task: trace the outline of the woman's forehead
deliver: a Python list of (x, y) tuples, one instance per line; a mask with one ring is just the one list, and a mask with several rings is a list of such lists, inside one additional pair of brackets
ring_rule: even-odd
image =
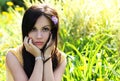
[(42, 27), (47, 26), (51, 26), (50, 20), (44, 16), (40, 16), (37, 20), (35, 24), (35, 27)]

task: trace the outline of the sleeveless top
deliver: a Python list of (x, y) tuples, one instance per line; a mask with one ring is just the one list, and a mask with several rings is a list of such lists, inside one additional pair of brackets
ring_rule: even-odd
[[(23, 66), (23, 62), (22, 53), (22, 46), (18, 46), (20, 47), (9, 49), (8, 53), (9, 52), (11, 52), (15, 57), (16, 55), (16, 57), (21, 65)], [(6, 63), (6, 81), (14, 81), (13, 77)], [(65, 60), (66, 56), (63, 52), (59, 53), (61, 54), (61, 59), (59, 63), (60, 64)]]

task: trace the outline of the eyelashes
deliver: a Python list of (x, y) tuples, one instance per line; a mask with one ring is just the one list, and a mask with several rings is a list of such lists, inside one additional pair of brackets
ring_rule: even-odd
[(42, 30), (43, 32), (50, 31), (50, 29), (46, 27), (42, 28)]
[[(43, 32), (47, 32), (51, 30), (49, 26), (45, 26), (41, 28), (40, 31)], [(35, 27), (33, 27), (31, 31), (31, 32), (35, 32), (39, 30)]]

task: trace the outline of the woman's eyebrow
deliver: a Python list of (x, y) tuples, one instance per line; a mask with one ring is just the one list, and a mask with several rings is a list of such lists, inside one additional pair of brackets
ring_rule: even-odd
[(45, 26), (49, 27), (52, 25), (46, 25), (42, 27), (47, 27)]
[[(52, 25), (46, 25), (40, 28), (48, 27), (52, 28), (50, 26)], [(33, 28), (37, 28), (35, 25)]]
[(51, 25), (46, 25), (42, 27), (42, 28), (46, 27), (51, 28)]

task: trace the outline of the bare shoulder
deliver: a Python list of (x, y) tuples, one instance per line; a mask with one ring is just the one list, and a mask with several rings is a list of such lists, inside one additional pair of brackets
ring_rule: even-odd
[(9, 67), (10, 66), (16, 63), (17, 62), (19, 61), (17, 59), (16, 56), (13, 56), (15, 55), (11, 53), (13, 52), (8, 52), (6, 56), (6, 63)]
[[(64, 74), (65, 69), (67, 64), (66, 55), (65, 53), (59, 50), (59, 54), (61, 55), (61, 59), (59, 65), (54, 72), (54, 76), (57, 77), (59, 77), (61, 79), (63, 74)], [(60, 79), (59, 81), (61, 81)]]
[(22, 50), (22, 46), (19, 46), (15, 48), (10, 48), (8, 51), (7, 55), (6, 56), (6, 63), (8, 64), (12, 62), (14, 63), (18, 63), (22, 64), (22, 54), (21, 56), (22, 53), (21, 48)]
[(66, 65), (67, 61), (66, 60), (66, 54), (62, 51), (59, 50), (59, 53), (61, 57), (60, 62), (60, 66), (62, 64)]
[(59, 50), (59, 52), (62, 56), (66, 57), (66, 55), (63, 51)]
[(8, 52), (6, 56), (6, 62), (8, 62), (12, 60), (13, 59), (15, 59), (15, 56), (10, 52)]
[(15, 81), (27, 81), (27, 77), (24, 71), (22, 66), (15, 55), (11, 52), (8, 52), (6, 56), (6, 65), (7, 67), (10, 71)]
[(7, 69), (8, 67), (11, 71), (13, 69), (14, 71), (14, 68), (18, 67), (22, 68), (22, 66), (20, 62), (16, 56), (15, 57), (15, 53), (14, 55), (11, 51), (9, 51), (6, 56), (6, 61)]

